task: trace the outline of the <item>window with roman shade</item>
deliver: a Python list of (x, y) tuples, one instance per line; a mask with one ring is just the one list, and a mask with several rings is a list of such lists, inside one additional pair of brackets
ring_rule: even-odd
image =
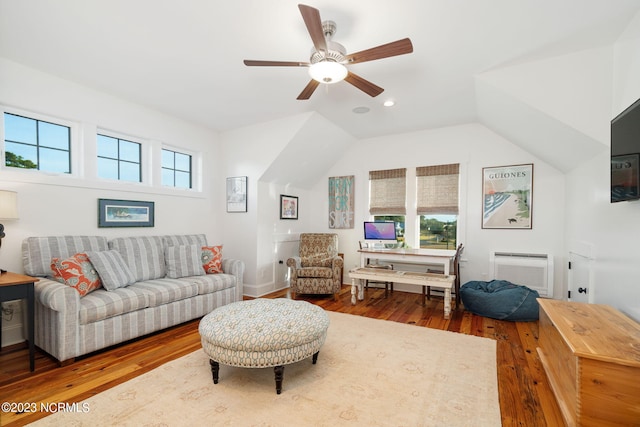
[(406, 168), (401, 169), (397, 169), (373, 171), (369, 171), (370, 194), (369, 209), (370, 215), (387, 215), (391, 214), (398, 215), (406, 215)]
[(446, 214), (457, 215), (459, 210), (458, 206), (459, 200), (459, 164), (442, 165), (419, 167), (416, 170), (417, 202), (417, 215)]

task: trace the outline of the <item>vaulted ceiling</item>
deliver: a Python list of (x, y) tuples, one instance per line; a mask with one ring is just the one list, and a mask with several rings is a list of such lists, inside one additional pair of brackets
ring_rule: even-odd
[[(640, 0), (339, 0), (318, 0), (308, 4), (320, 10), (321, 19), (335, 21), (338, 29), (333, 39), (346, 47), (348, 54), (407, 37), (412, 40), (414, 53), (348, 66), (352, 72), (386, 89), (374, 99), (346, 82), (319, 87), (308, 101), (295, 100), (310, 79), (304, 67), (245, 67), (242, 59), (255, 59), (308, 62), (312, 43), (296, 2), (289, 0), (250, 1), (172, 0), (0, 0), (0, 56), (5, 58), (223, 132), (232, 129), (307, 112), (316, 112), (357, 139), (479, 121), (562, 170), (570, 170), (576, 161), (549, 157), (542, 141), (553, 135), (564, 138), (568, 152), (575, 152), (575, 144), (585, 147), (581, 152), (585, 157), (602, 150), (604, 128), (574, 120), (564, 109), (556, 110), (558, 91), (570, 86), (566, 95), (580, 106), (573, 93), (581, 90), (575, 76), (564, 73), (601, 63), (599, 51), (614, 43), (640, 9)], [(583, 94), (587, 102), (599, 100), (607, 94)], [(397, 102), (392, 108), (381, 105), (388, 98)], [(364, 115), (353, 112), (361, 106), (369, 110)], [(611, 104), (593, 108), (609, 111)], [(547, 90), (549, 98), (539, 98)], [(566, 70), (556, 75), (553, 70)]]

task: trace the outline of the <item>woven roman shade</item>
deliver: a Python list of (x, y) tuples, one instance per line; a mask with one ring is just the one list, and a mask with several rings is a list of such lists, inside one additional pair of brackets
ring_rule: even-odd
[(443, 165), (419, 167), (416, 169), (417, 189), (417, 215), (440, 214), (458, 214), (458, 208), (459, 168), (459, 164), (448, 164)]
[(400, 169), (369, 171), (370, 190), (370, 196), (369, 211), (371, 215), (406, 215), (406, 168)]

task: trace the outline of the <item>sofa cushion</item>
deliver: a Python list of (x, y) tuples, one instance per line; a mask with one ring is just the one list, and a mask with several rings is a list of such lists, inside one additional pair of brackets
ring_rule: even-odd
[(105, 289), (111, 291), (121, 287), (125, 287), (135, 282), (135, 278), (133, 274), (118, 251), (112, 250), (97, 252), (88, 252), (87, 254), (101, 279), (103, 285)]
[(188, 280), (197, 285), (199, 295), (209, 294), (225, 289), (237, 286), (237, 281), (236, 276), (229, 274), (209, 274), (201, 276), (196, 276), (179, 280)]
[(102, 236), (52, 236), (48, 237), (29, 237), (24, 239), (22, 245), (22, 257), (25, 274), (32, 276), (45, 277), (51, 275), (51, 260), (55, 257), (62, 259), (66, 259), (78, 253), (85, 253), (88, 251), (102, 251), (108, 249), (107, 238)]
[(217, 246), (203, 246), (201, 249), (201, 267), (203, 267), (206, 274), (217, 274), (223, 272), (222, 265), (222, 245)]
[(165, 277), (166, 273), (164, 253), (164, 238), (161, 236), (140, 236), (136, 237), (128, 237), (116, 238), (109, 241), (110, 248), (118, 251), (122, 256), (134, 275), (136, 281), (142, 281), (156, 279)]
[(207, 244), (206, 236), (203, 234), (190, 234), (186, 235), (168, 235), (163, 237), (166, 246), (195, 245), (206, 246)]
[(328, 267), (304, 267), (296, 270), (296, 274), (297, 272), (297, 277), (302, 278), (329, 278), (329, 279), (333, 278), (333, 272), (332, 268)]
[(164, 278), (135, 283), (129, 287), (142, 291), (147, 295), (149, 307), (155, 307), (181, 300), (193, 297), (198, 295), (198, 286), (190, 278), (174, 279), (170, 279)]
[(56, 257), (52, 259), (51, 264), (52, 273), (54, 278), (62, 283), (74, 288), (82, 297), (102, 286), (99, 275), (85, 253), (78, 253), (66, 259), (61, 259)]
[(123, 288), (118, 288), (112, 291), (108, 291), (103, 289), (99, 289), (84, 297), (80, 301), (79, 320), (81, 324), (88, 324), (134, 311), (143, 309), (149, 306), (149, 300), (148, 293), (141, 289), (130, 286)]
[(200, 246), (196, 245), (181, 245), (177, 246), (169, 246), (165, 247), (166, 278), (177, 278), (201, 275), (205, 274), (202, 264), (201, 257), (202, 250)]

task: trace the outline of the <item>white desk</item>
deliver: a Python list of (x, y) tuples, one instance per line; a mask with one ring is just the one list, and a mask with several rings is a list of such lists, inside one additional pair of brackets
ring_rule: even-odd
[(450, 275), (450, 266), (457, 250), (416, 249), (380, 249), (364, 248), (359, 250), (360, 254), (360, 267), (364, 268), (367, 264), (367, 260), (375, 259), (379, 260), (394, 261), (406, 263), (423, 264), (438, 264), (443, 266), (444, 275)]

